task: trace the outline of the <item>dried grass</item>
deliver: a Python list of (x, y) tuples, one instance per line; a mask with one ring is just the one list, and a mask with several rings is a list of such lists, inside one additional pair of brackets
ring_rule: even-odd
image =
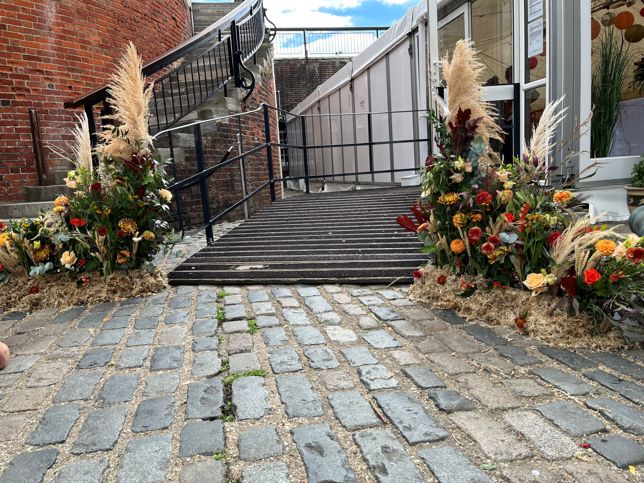
[(528, 316), (525, 330), (530, 337), (555, 346), (601, 350), (617, 350), (625, 345), (619, 331), (608, 324), (601, 326), (599, 335), (593, 332), (593, 324), (590, 318), (584, 315), (572, 317), (556, 306), (561, 299), (545, 294), (532, 296), (530, 292), (511, 288), (489, 290), (479, 289), (471, 297), (465, 298), (456, 295), (460, 290), (460, 276), (450, 275), (444, 285), (436, 284), (436, 277), (446, 272), (431, 265), (423, 269), (424, 277), (413, 284), (409, 294), (413, 300), (424, 303), (436, 308), (453, 310), (467, 320), (511, 327), (515, 327), (514, 319), (527, 312)]
[[(8, 283), (0, 286), (0, 308), (6, 311), (32, 312), (38, 310), (49, 308), (54, 308), (61, 310), (76, 305), (92, 305), (104, 302), (109, 302), (123, 300), (127, 298), (151, 295), (164, 289), (167, 285), (167, 278), (163, 271), (159, 270), (149, 273), (142, 270), (135, 270), (126, 272), (118, 272), (106, 278), (101, 277), (98, 273), (89, 275), (89, 282), (82, 287), (78, 287), (76, 281), (67, 274), (48, 274), (40, 279), (23, 276), (13, 276)], [(37, 286), (39, 292), (30, 294), (30, 288)]]

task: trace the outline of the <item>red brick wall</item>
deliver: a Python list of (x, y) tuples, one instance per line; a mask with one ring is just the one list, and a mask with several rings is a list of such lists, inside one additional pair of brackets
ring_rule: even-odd
[[(238, 133), (242, 132), (245, 154), (265, 142), (264, 117), (262, 110), (258, 112), (248, 112), (238, 117), (224, 121), (201, 124), (205, 162), (205, 168), (219, 163), (229, 147), (236, 142)], [(215, 172), (208, 180), (208, 190), (210, 202), (211, 218), (243, 198), (239, 161), (233, 163)], [(256, 86), (243, 111), (253, 111), (262, 103), (275, 107), (275, 84), (272, 60), (272, 49), (263, 46), (258, 53), (258, 62), (261, 66), (260, 74), (256, 76)], [(257, 152), (247, 156), (245, 160), (245, 170), (249, 193), (268, 180), (268, 161), (266, 148), (262, 148)], [(198, 187), (194, 187), (181, 192), (182, 215), (186, 226), (198, 226), (203, 220), (201, 199)], [(184, 145), (183, 150), (185, 157), (177, 165), (177, 180), (183, 179), (197, 172), (196, 166), (192, 127), (182, 130), (184, 139), (176, 141)], [(270, 193), (268, 186), (248, 202), (250, 215), (270, 204)], [(274, 144), (279, 140), (277, 115), (275, 109), (269, 109), (271, 139)], [(272, 147), (272, 155), (274, 178), (281, 177), (278, 147)], [(225, 219), (232, 220), (243, 218), (244, 212), (241, 206), (229, 214)], [(281, 184), (276, 182), (275, 187), (277, 200), (281, 198)], [(237, 147), (229, 157), (238, 156)]]
[(345, 65), (350, 59), (280, 59), (275, 61), (275, 72), (277, 87), (281, 104), (281, 108), (287, 111), (291, 111), (295, 107), (317, 88)]
[(51, 152), (46, 146), (54, 145), (65, 150), (73, 120), (73, 113), (63, 107), (63, 102), (89, 92), (105, 83), (113, 69), (114, 62), (122, 53), (127, 42), (131, 40), (139, 49), (145, 63), (172, 48), (192, 34), (190, 12), (185, 0), (5, 0), (0, 3), (0, 201), (13, 201), (22, 199), (21, 185), (37, 185), (28, 109), (32, 108), (38, 111), (48, 171), (61, 171), (69, 169), (69, 164)]

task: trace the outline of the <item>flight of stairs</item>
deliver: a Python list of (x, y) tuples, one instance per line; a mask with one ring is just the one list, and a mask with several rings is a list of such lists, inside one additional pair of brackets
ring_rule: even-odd
[(422, 245), (414, 234), (405, 232), (396, 222), (396, 216), (407, 213), (418, 197), (418, 188), (381, 188), (356, 191), (299, 195), (274, 203), (217, 240), (214, 245), (206, 248), (187, 260), (168, 275), (171, 284), (238, 284), (339, 283), (374, 284), (411, 281), (413, 271), (429, 259), (418, 251)]

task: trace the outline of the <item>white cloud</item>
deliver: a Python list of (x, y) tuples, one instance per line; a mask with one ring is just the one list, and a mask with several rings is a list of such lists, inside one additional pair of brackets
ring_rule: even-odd
[(267, 14), (270, 20), (274, 22), (279, 28), (314, 27), (343, 27), (352, 25), (352, 17), (348, 15), (338, 15), (327, 12), (319, 11), (321, 7), (331, 8), (340, 10), (359, 7), (363, 0), (265, 0), (264, 5), (267, 10)]

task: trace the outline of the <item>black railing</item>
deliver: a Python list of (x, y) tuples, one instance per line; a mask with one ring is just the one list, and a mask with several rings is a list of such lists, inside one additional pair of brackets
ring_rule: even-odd
[[(252, 79), (252, 75), (243, 63), (253, 57), (263, 42), (265, 37), (263, 1), (259, 0), (246, 0), (228, 14), (198, 34), (144, 66), (142, 73), (148, 77), (160, 73), (165, 69), (172, 68), (175, 63), (181, 61), (180, 65), (156, 80), (151, 108), (153, 118), (150, 124), (152, 133), (168, 129), (217, 92), (226, 88), (228, 82), (234, 79), (236, 87), (253, 87), (255, 82), (247, 83), (241, 73), (245, 70)], [(64, 104), (66, 108), (83, 107), (88, 115), (91, 131), (94, 136), (96, 129), (94, 118), (95, 106), (104, 103), (108, 97), (106, 85), (88, 94)]]
[(274, 28), (276, 34), (273, 41), (276, 58), (334, 57), (339, 56), (351, 57), (360, 53), (379, 38), (389, 27), (339, 27), (337, 28)]

